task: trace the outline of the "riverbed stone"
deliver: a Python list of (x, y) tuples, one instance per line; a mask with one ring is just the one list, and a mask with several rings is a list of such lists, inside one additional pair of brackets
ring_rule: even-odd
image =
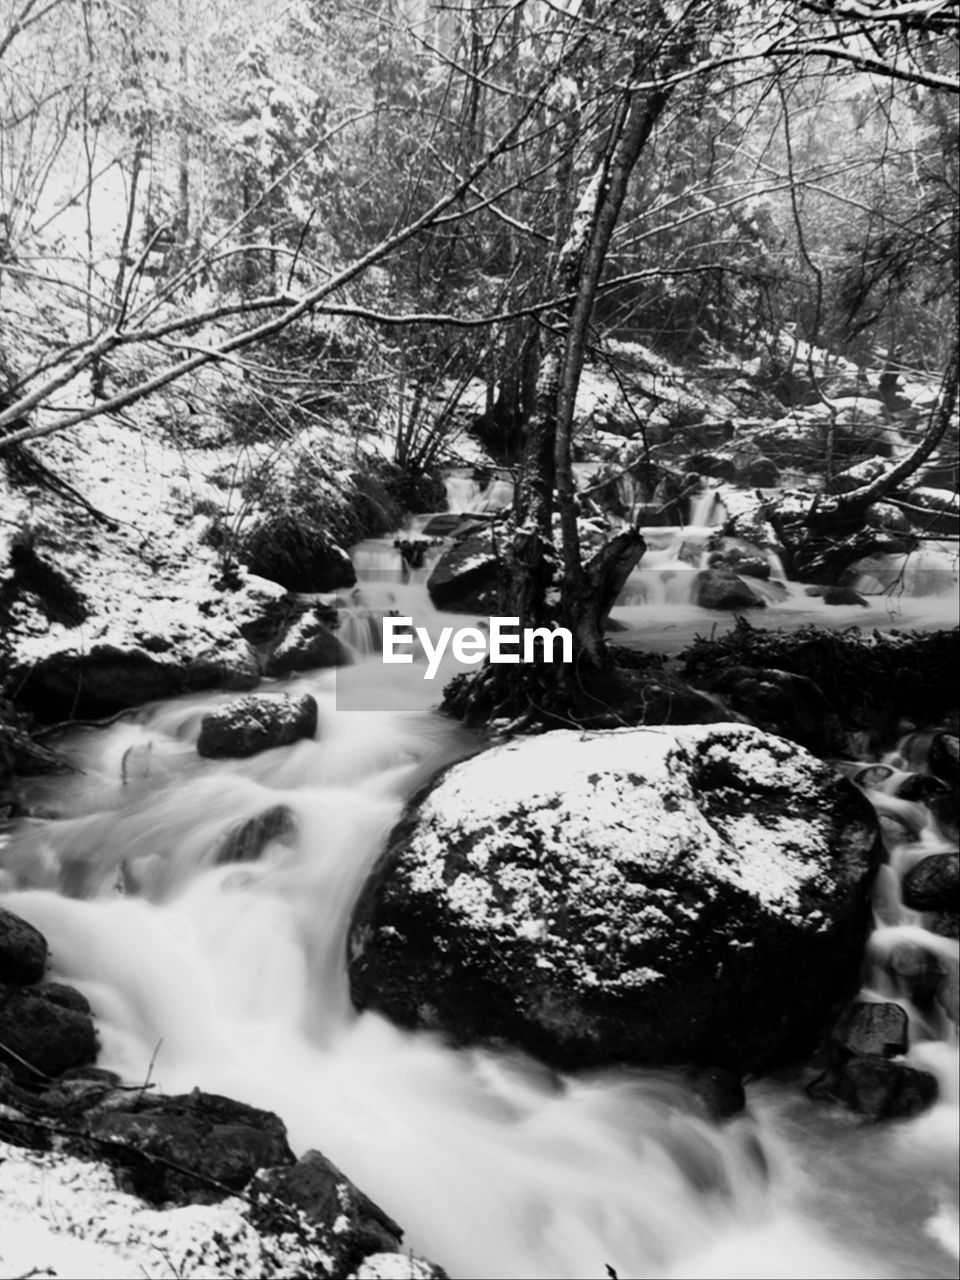
[(899, 981), (913, 1002), (922, 1005), (927, 1003), (934, 997), (944, 978), (944, 971), (938, 959), (926, 948), (910, 942), (899, 942), (891, 949), (884, 963), (885, 970)]
[(305, 694), (298, 698), (283, 694), (267, 696), (254, 695), (236, 700), (203, 717), (196, 749), (201, 756), (213, 758), (243, 758), (270, 749), (291, 744), (303, 738), (312, 738), (317, 731), (318, 707), (313, 695)]
[(427, 588), (431, 601), (438, 610), (457, 612), (473, 612), (490, 615), (497, 612), (497, 592), (498, 564), (492, 546), (490, 532), (484, 531), (464, 537), (443, 553), (428, 578)]
[(703, 608), (737, 611), (745, 609), (765, 607), (765, 602), (747, 583), (742, 577), (727, 566), (719, 566), (698, 571), (694, 581), (693, 602)]
[(294, 1163), (283, 1123), (275, 1114), (221, 1096), (194, 1090), (191, 1094), (174, 1096), (129, 1095), (127, 1108), (106, 1104), (86, 1116), (84, 1132), (96, 1141), (98, 1154), (107, 1142), (111, 1154), (126, 1172), (132, 1189), (153, 1203), (214, 1203), (245, 1187), (259, 1169)]
[(788, 738), (819, 755), (836, 754), (842, 742), (842, 728), (837, 714), (815, 682), (807, 677), (775, 668), (761, 668), (735, 665), (723, 668), (707, 677), (700, 685), (704, 690), (721, 697), (728, 707), (765, 731)]
[(956, 911), (960, 908), (960, 855), (954, 853), (931, 854), (918, 862), (904, 875), (902, 883), (902, 894), (904, 903), (915, 910), (939, 912)]
[(166, 654), (150, 653), (145, 647), (98, 644), (87, 650), (63, 649), (17, 671), (20, 683), (19, 696), (21, 703), (44, 719), (66, 719), (76, 715), (104, 716), (151, 701), (211, 688), (242, 690), (253, 688), (260, 678), (256, 663), (245, 645), (222, 651), (187, 655), (182, 652)]
[(315, 606), (306, 611), (295, 621), (266, 659), (265, 674), (272, 677), (281, 677), (304, 671), (349, 664), (350, 653), (331, 628), (336, 622), (336, 612)]
[(358, 1006), (377, 1008), (401, 1024), (441, 1030), (458, 1043), (497, 1039), (517, 1044), (563, 1069), (614, 1062), (696, 1064), (743, 1073), (808, 1047), (825, 1017), (855, 990), (869, 922), (868, 887), (880, 853), (874, 810), (856, 787), (799, 747), (745, 725), (721, 724), (670, 729), (622, 729), (590, 736), (567, 730), (499, 746), (452, 767), (414, 801), (397, 827), (355, 911), (349, 945), (351, 991)]
[(841, 1019), (833, 1034), (835, 1042), (843, 1048), (855, 1053), (886, 1057), (892, 1057), (904, 1054), (908, 1047), (908, 1021), (906, 1013), (900, 1005), (892, 1002), (876, 1002), (858, 1001), (851, 1006)]
[(833, 1064), (831, 1068), (807, 1087), (810, 1095), (819, 1100), (841, 1102), (870, 1120), (900, 1118), (916, 1115), (927, 1109), (936, 1099), (938, 1091), (936, 1079), (932, 1074), (882, 1056), (868, 1055), (853, 1055)]
[(296, 839), (299, 828), (297, 820), (289, 806), (281, 804), (269, 807), (226, 833), (218, 845), (215, 856), (216, 863), (249, 862), (259, 859), (268, 845), (274, 842), (291, 846)]
[(398, 1252), (403, 1234), (402, 1229), (325, 1156), (317, 1150), (311, 1150), (289, 1167), (262, 1169), (248, 1191), (256, 1206), (256, 1224), (262, 1229), (281, 1232), (291, 1209), (298, 1211), (309, 1225), (319, 1231), (319, 1244), (333, 1258), (333, 1274), (346, 1274), (370, 1254)]
[(0, 986), (0, 1062), (8, 1065), (18, 1083), (35, 1086), (69, 1069), (93, 1062), (98, 1052), (97, 1036), (87, 1003), (80, 994), (59, 984), (45, 984), (37, 987)]
[(36, 928), (12, 912), (0, 907), (0, 984), (27, 984), (40, 981), (46, 968), (48, 950), (46, 940)]
[(946, 783), (956, 786), (960, 781), (960, 738), (955, 732), (939, 731), (933, 735), (930, 745), (928, 759), (928, 768), (931, 773)]

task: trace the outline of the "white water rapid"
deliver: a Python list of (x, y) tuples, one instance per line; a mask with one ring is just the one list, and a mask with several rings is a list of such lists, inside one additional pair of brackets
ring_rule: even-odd
[[(35, 923), (51, 941), (55, 976), (80, 987), (95, 1009), (102, 1042), (101, 1063), (135, 1083), (150, 1077), (166, 1092), (208, 1089), (274, 1110), (284, 1118), (295, 1150), (319, 1147), (405, 1228), (405, 1243), (460, 1277), (602, 1277), (608, 1265), (621, 1277), (697, 1278), (949, 1277), (956, 1268), (956, 1048), (948, 1025), (932, 1026), (910, 1010), (919, 1036), (914, 1056), (941, 1079), (941, 1102), (918, 1120), (870, 1126), (849, 1113), (807, 1101), (796, 1078), (751, 1084), (747, 1112), (720, 1128), (708, 1120), (685, 1089), (660, 1074), (621, 1070), (561, 1079), (518, 1053), (451, 1050), (433, 1036), (400, 1031), (375, 1014), (356, 1015), (348, 999), (344, 954), (351, 908), (406, 797), (439, 765), (477, 748), (479, 741), (429, 710), (439, 693), (412, 668), (385, 672), (377, 657), (360, 655), (355, 666), (295, 679), (282, 687), (315, 694), (321, 709), (317, 738), (241, 761), (204, 761), (194, 751), (201, 716), (230, 695), (193, 696), (155, 706), (108, 729), (77, 732), (65, 745), (84, 772), (42, 783), (56, 819), (24, 821), (0, 848), (9, 907)], [(256, 862), (216, 865), (217, 848), (226, 833), (274, 804), (290, 807), (298, 834), (273, 842)], [(927, 933), (901, 904), (892, 872), (881, 882), (874, 952), (882, 954), (892, 928), (956, 961), (957, 944)], [(900, 862), (941, 845), (924, 808), (912, 806), (917, 841), (893, 849)], [(338, 711), (350, 686), (379, 690), (381, 711)], [(421, 583), (393, 587), (418, 622), (433, 620)], [(876, 969), (869, 983), (874, 996), (909, 1003)], [(350, 637), (361, 652), (370, 627)]]

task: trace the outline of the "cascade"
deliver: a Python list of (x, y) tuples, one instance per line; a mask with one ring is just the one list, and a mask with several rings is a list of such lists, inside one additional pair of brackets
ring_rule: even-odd
[[(367, 547), (359, 592), (340, 628), (358, 657), (354, 666), (296, 677), (286, 687), (315, 695), (320, 709), (317, 738), (245, 760), (202, 760), (194, 749), (202, 715), (230, 695), (192, 695), (156, 706), (105, 730), (77, 732), (65, 745), (83, 774), (48, 783), (59, 817), (22, 823), (0, 850), (5, 902), (54, 940), (55, 977), (78, 986), (95, 1008), (102, 1044), (101, 1063), (133, 1081), (151, 1077), (167, 1093), (203, 1088), (274, 1110), (286, 1121), (295, 1151), (317, 1146), (404, 1226), (407, 1244), (461, 1277), (601, 1276), (608, 1265), (624, 1278), (950, 1277), (957, 1106), (957, 1052), (953, 1024), (913, 1005), (883, 964), (892, 947), (907, 941), (955, 968), (958, 944), (934, 934), (899, 899), (899, 877), (910, 861), (946, 844), (925, 806), (893, 796), (894, 783), (922, 747), (906, 739), (887, 761), (846, 766), (904, 832), (879, 880), (864, 996), (902, 1002), (914, 1029), (909, 1060), (939, 1076), (942, 1101), (917, 1121), (865, 1130), (805, 1099), (795, 1081), (766, 1080), (750, 1087), (748, 1111), (718, 1129), (683, 1087), (664, 1073), (619, 1069), (561, 1078), (520, 1054), (496, 1049), (455, 1050), (432, 1035), (399, 1030), (374, 1013), (356, 1014), (348, 998), (345, 946), (352, 906), (406, 800), (435, 769), (482, 746), (481, 739), (432, 712), (439, 687), (383, 667), (370, 651), (376, 619), (391, 610), (437, 627), (423, 581), (378, 580), (391, 549)], [(218, 865), (217, 850), (239, 823), (278, 803), (296, 817), (296, 836), (269, 844), (254, 863)], [(653, 574), (691, 577), (703, 553), (704, 530), (649, 530)], [(349, 688), (377, 691), (368, 711), (343, 710)], [(904, 1196), (920, 1170), (924, 1192)]]

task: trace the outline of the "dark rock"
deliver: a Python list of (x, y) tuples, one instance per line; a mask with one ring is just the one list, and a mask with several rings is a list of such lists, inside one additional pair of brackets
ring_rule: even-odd
[(960, 938), (960, 914), (953, 912), (940, 912), (933, 915), (928, 924), (930, 931), (940, 936), (956, 940)]
[(954, 964), (944, 976), (936, 991), (936, 999), (956, 1027), (960, 1023), (960, 969)]
[(928, 755), (928, 768), (931, 773), (946, 783), (955, 786), (960, 784), (960, 739), (957, 734), (942, 731), (934, 734), (931, 740)]
[(310, 1225), (319, 1230), (319, 1246), (332, 1255), (334, 1275), (347, 1275), (369, 1254), (398, 1252), (403, 1231), (391, 1218), (362, 1192), (330, 1161), (318, 1151), (308, 1151), (294, 1166), (285, 1168), (268, 1168), (261, 1171), (249, 1190), (256, 1208), (254, 1220), (259, 1229), (281, 1233), (285, 1228), (283, 1208), (298, 1210)]
[(104, 716), (148, 702), (212, 688), (243, 690), (255, 687), (261, 677), (253, 659), (236, 657), (226, 660), (213, 656), (187, 659), (163, 658), (140, 649), (123, 649), (110, 645), (96, 645), (86, 652), (61, 651), (17, 671), (19, 702), (45, 720), (58, 720), (81, 716)]
[(684, 465), (684, 471), (688, 474), (697, 474), (730, 482), (736, 478), (736, 465), (732, 457), (717, 454), (698, 453), (688, 457)]
[(839, 718), (817, 685), (809, 678), (773, 668), (768, 669), (735, 666), (726, 668), (704, 682), (707, 691), (722, 698), (725, 704), (761, 729), (787, 738), (819, 754), (829, 754), (838, 748), (842, 735)]
[(955, 842), (960, 840), (960, 787), (951, 784), (938, 794), (931, 797), (928, 803), (930, 811), (944, 837)]
[(900, 1005), (892, 1002), (872, 1002), (858, 1001), (851, 1006), (833, 1032), (833, 1039), (839, 1046), (853, 1053), (885, 1057), (893, 1057), (906, 1053), (908, 1046), (908, 1021), (906, 1013)]
[(259, 858), (268, 844), (274, 841), (290, 845), (295, 841), (298, 833), (298, 823), (293, 813), (287, 805), (281, 804), (272, 806), (225, 834), (217, 849), (215, 860), (217, 864), (254, 861)]
[(734, 546), (711, 554), (708, 561), (709, 567), (719, 569), (724, 567), (732, 573), (758, 580), (770, 580), (772, 570), (769, 561), (738, 546)]
[(834, 606), (857, 605), (865, 607), (869, 607), (867, 600), (851, 587), (839, 585), (832, 585), (824, 588), (822, 595), (825, 604)]
[(293, 623), (289, 630), (268, 656), (265, 663), (265, 674), (275, 677), (321, 668), (346, 665), (351, 661), (349, 651), (330, 628), (330, 611), (318, 607), (307, 611)]
[(316, 700), (307, 693), (297, 699), (287, 694), (268, 696), (251, 696), (237, 700), (203, 717), (197, 747), (198, 754), (211, 758), (238, 758), (250, 756), (262, 751), (291, 744), (303, 738), (313, 738), (317, 728), (318, 710)]
[(119, 1096), (117, 1092), (122, 1080), (116, 1073), (94, 1066), (88, 1065), (68, 1070), (59, 1075), (52, 1086), (39, 1095), (39, 1099), (48, 1111), (61, 1111), (68, 1110), (72, 1113), (80, 1113), (92, 1109), (112, 1095)]
[(699, 571), (694, 581), (693, 601), (701, 607), (722, 610), (737, 610), (764, 607), (766, 602), (736, 573), (726, 567), (716, 567)]
[(900, 798), (926, 805), (930, 803), (933, 798), (941, 796), (947, 789), (944, 783), (928, 774), (918, 773), (909, 773), (899, 783), (896, 793)]
[(759, 456), (744, 463), (737, 472), (736, 480), (739, 484), (759, 488), (774, 488), (779, 486), (781, 477), (779, 468), (771, 458), (764, 456)]
[(70, 1068), (81, 1066), (94, 1060), (99, 1049), (92, 1018), (78, 1006), (87, 1004), (79, 993), (73, 993), (76, 1002), (68, 1001), (61, 984), (49, 984), (49, 991), (43, 987), (0, 987), (0, 1061), (10, 1067), (15, 1079), (29, 1085), (37, 1085), (44, 1077), (53, 1078)]
[(497, 512), (472, 512), (468, 513), (444, 512), (431, 517), (421, 531), (423, 535), (432, 539), (455, 536), (460, 537), (470, 534), (482, 534), (488, 531), (490, 522), (495, 519)]
[(934, 997), (944, 976), (943, 971), (936, 957), (925, 948), (909, 942), (900, 942), (892, 948), (884, 963), (885, 970), (900, 983), (901, 987), (915, 1004), (928, 1004)]
[(427, 552), (437, 543), (432, 539), (424, 536), (408, 535), (394, 540), (394, 548), (400, 552), (403, 569), (404, 573), (423, 568)]
[(430, 598), (436, 609), (454, 612), (494, 614), (498, 606), (497, 586), (498, 564), (493, 552), (489, 532), (466, 537), (444, 552), (433, 569), (426, 585)]
[(446, 512), (432, 515), (423, 528), (423, 534), (430, 537), (448, 537), (457, 533), (465, 521), (469, 521), (470, 517), (458, 512)]
[(938, 1090), (935, 1076), (881, 1056), (865, 1056), (855, 1055), (834, 1064), (829, 1070), (808, 1086), (809, 1094), (816, 1099), (840, 1101), (870, 1120), (915, 1116), (925, 1110), (936, 1100)]
[(30, 988), (32, 993), (41, 997), (58, 1007), (89, 1015), (92, 1011), (89, 1002), (83, 994), (71, 986), (56, 982), (44, 982)]
[(736, 560), (733, 566), (736, 572), (741, 576), (765, 581), (771, 578), (771, 566), (767, 561), (758, 557), (744, 557)]
[(335, 608), (322, 602), (312, 603), (290, 592), (278, 598), (267, 599), (253, 616), (241, 623), (238, 629), (243, 638), (256, 650), (271, 650), (281, 643), (295, 625), (309, 615), (324, 623), (327, 627), (335, 628), (337, 624), (337, 612)]
[(129, 1110), (105, 1109), (88, 1114), (84, 1131), (97, 1141), (96, 1153), (102, 1155), (101, 1143), (110, 1143), (110, 1155), (126, 1170), (133, 1190), (152, 1202), (213, 1203), (245, 1187), (260, 1168), (294, 1163), (283, 1123), (276, 1115), (226, 1098), (196, 1090), (191, 1095), (160, 1097), (132, 1095)]
[(356, 583), (356, 574), (352, 562), (346, 552), (332, 541), (321, 526), (307, 518), (298, 517), (289, 512), (282, 512), (257, 523), (245, 537), (242, 553), (250, 572), (277, 583), (289, 591), (301, 593), (322, 593), (352, 586)]
[(902, 881), (902, 894), (904, 903), (915, 910), (940, 912), (945, 911), (956, 912), (960, 906), (960, 855), (947, 853), (929, 855), (918, 862), (907, 872)]
[(46, 940), (35, 927), (0, 906), (0, 984), (27, 984), (37, 982), (42, 978), (46, 967), (48, 950)]
[(691, 1090), (701, 1101), (712, 1118), (716, 1120), (726, 1119), (743, 1111), (746, 1104), (746, 1094), (741, 1080), (736, 1074), (723, 1068), (704, 1068), (687, 1075), (686, 1079)]
[(411, 804), (357, 905), (349, 945), (351, 991), (358, 1006), (377, 1008), (401, 1024), (442, 1030), (459, 1043), (494, 1039), (510, 1041), (562, 1069), (618, 1062), (704, 1065), (743, 1074), (809, 1045), (825, 1015), (856, 988), (869, 917), (868, 886), (879, 857), (875, 814), (862, 792), (801, 749), (746, 726), (727, 725), (618, 731), (583, 738), (576, 732), (560, 731), (494, 748), (453, 767)]

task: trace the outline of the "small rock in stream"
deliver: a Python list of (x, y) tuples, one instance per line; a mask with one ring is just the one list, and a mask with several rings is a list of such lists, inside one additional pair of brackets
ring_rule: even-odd
[(937, 958), (925, 948), (914, 943), (902, 942), (895, 945), (889, 953), (884, 965), (885, 970), (899, 981), (914, 1003), (926, 1004), (934, 997), (944, 977), (944, 972)]
[(857, 1054), (837, 1062), (807, 1087), (810, 1096), (819, 1100), (840, 1101), (871, 1121), (917, 1115), (928, 1108), (936, 1099), (938, 1090), (935, 1076), (881, 1056)]
[(274, 841), (287, 845), (294, 841), (298, 832), (297, 821), (289, 806), (281, 804), (272, 806), (255, 815), (239, 826), (227, 832), (218, 845), (214, 859), (218, 865), (233, 862), (250, 862), (259, 859), (267, 846)]
[(833, 1033), (833, 1039), (837, 1045), (853, 1053), (886, 1057), (892, 1057), (905, 1053), (908, 1047), (908, 1021), (906, 1013), (900, 1005), (892, 1002), (875, 1002), (859, 1001), (854, 1003), (841, 1019)]
[(919, 911), (956, 912), (960, 906), (960, 855), (953, 853), (931, 854), (920, 860), (903, 876), (902, 887), (903, 901), (907, 906)]
[(316, 700), (308, 693), (297, 699), (284, 694), (269, 696), (253, 695), (238, 699), (203, 717), (197, 748), (199, 755), (210, 758), (244, 758), (269, 749), (291, 744), (303, 738), (311, 738), (316, 734), (318, 711)]

